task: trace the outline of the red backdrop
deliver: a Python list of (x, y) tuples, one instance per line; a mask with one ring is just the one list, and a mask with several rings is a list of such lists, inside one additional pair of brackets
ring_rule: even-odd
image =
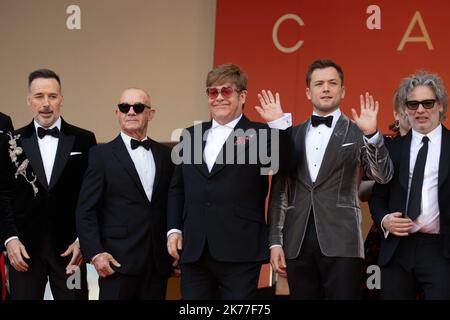
[[(230, 62), (238, 64), (249, 74), (249, 99), (246, 105), (245, 113), (256, 121), (260, 119), (253, 107), (257, 104), (256, 94), (262, 89), (271, 89), (280, 93), (283, 110), (294, 113), (294, 124), (301, 123), (311, 114), (312, 106), (305, 96), (305, 73), (308, 64), (318, 58), (331, 58), (342, 66), (345, 74), (346, 95), (341, 108), (350, 117), (350, 107), (359, 108), (359, 94), (369, 91), (381, 104), (381, 108), (378, 127), (384, 132), (388, 132), (387, 126), (392, 120), (392, 96), (402, 78), (420, 69), (439, 73), (446, 84), (450, 86), (450, 65), (448, 61), (450, 55), (449, 26), (447, 17), (450, 11), (450, 1), (438, 0), (381, 0), (374, 2), (362, 0), (342, 0), (338, 1), (320, 0), (303, 1), (299, 0), (217, 0), (214, 65)], [(274, 44), (273, 33), (277, 21), (284, 18), (276, 33), (280, 46), (287, 48), (293, 47), (299, 40), (304, 41), (300, 48), (290, 53), (281, 52)], [(378, 5), (380, 19), (373, 20), (374, 13), (367, 8), (372, 5)], [(398, 50), (400, 43), (405, 36), (407, 41), (402, 50)], [(369, 29), (367, 25), (368, 21), (381, 29)], [(419, 42), (413, 42), (413, 37), (420, 37)], [(421, 19), (413, 19), (418, 11)], [(410, 23), (413, 28), (407, 33)]]
[[(302, 0), (217, 0), (214, 65), (230, 62), (240, 65), (249, 75), (249, 94), (245, 112), (252, 120), (261, 120), (254, 107), (257, 103), (256, 95), (262, 88), (280, 92), (283, 109), (294, 114), (294, 125), (303, 122), (312, 113), (312, 107), (305, 95), (305, 74), (308, 64), (318, 58), (331, 58), (343, 67), (345, 78), (346, 96), (340, 109), (350, 116), (350, 107), (359, 108), (359, 95), (368, 91), (381, 103), (378, 127), (385, 133), (389, 132), (388, 125), (393, 121), (392, 110), (392, 97), (401, 79), (422, 68), (439, 74), (450, 87), (450, 50), (448, 15), (450, 11), (450, 1), (440, 0), (379, 0), (375, 2), (360, 0)], [(269, 267), (265, 264), (260, 279), (260, 286), (268, 286), (270, 281)], [(301, 47), (288, 53), (279, 49), (294, 47), (299, 41), (303, 41)], [(372, 4), (377, 6), (373, 12)], [(401, 49), (402, 38), (404, 43)]]

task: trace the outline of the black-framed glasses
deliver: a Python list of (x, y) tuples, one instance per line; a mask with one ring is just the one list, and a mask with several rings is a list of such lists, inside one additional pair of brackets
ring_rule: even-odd
[(434, 107), (436, 100), (437, 99), (427, 99), (425, 100), (420, 101), (414, 100), (406, 101), (405, 104), (408, 109), (413, 110), (417, 110), (421, 104), (425, 109), (430, 109)]
[(143, 112), (145, 109), (146, 108), (151, 109), (151, 107), (146, 105), (142, 103), (129, 104), (127, 103), (120, 103), (119, 105), (118, 103), (118, 108), (121, 113), (127, 114), (131, 108), (132, 106), (134, 111), (134, 112), (138, 114)]
[(225, 98), (229, 98), (232, 96), (233, 92), (241, 92), (240, 90), (230, 87), (223, 87), (220, 89), (216, 87), (209, 87), (206, 89), (206, 93), (209, 98), (214, 99), (218, 97), (219, 93)]

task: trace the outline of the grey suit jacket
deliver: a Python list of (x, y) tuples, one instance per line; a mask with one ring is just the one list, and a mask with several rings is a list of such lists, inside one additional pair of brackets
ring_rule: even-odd
[(270, 231), (269, 238), (270, 245), (282, 245), (287, 259), (293, 259), (297, 257), (301, 248), (311, 210), (313, 211), (319, 244), (323, 255), (331, 257), (364, 257), (361, 214), (358, 197), (358, 188), (362, 174), (382, 184), (389, 182), (393, 174), (393, 166), (383, 142), (383, 138), (380, 134), (378, 140), (375, 144), (369, 144), (364, 141), (363, 134), (355, 124), (342, 114), (337, 123), (331, 136), (315, 183), (311, 182), (307, 161), (305, 147), (305, 137), (310, 120), (292, 129), (292, 139), (295, 146), (295, 164), (290, 172), (277, 174), (273, 179), (269, 205), (269, 211), (268, 215)]

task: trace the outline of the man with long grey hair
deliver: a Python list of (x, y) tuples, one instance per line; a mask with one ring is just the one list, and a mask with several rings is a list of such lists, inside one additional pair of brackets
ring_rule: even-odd
[(448, 96), (442, 81), (438, 75), (422, 71), (403, 79), (398, 90), (399, 97), (412, 129), (406, 136), (395, 139), (387, 146), (395, 168), (394, 178), (386, 185), (376, 184), (370, 202), (371, 213), (374, 220), (380, 227), (384, 234), (382, 238), (379, 259), (381, 270), (381, 299), (415, 299), (417, 283), (423, 290), (425, 299), (450, 299), (450, 180), (449, 176), (450, 166), (450, 131), (442, 125), (448, 106)]

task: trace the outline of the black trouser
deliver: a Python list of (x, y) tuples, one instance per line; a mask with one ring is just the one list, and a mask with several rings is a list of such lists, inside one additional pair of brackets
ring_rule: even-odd
[(438, 235), (415, 233), (401, 238), (397, 248), (393, 257), (389, 264), (381, 268), (381, 299), (389, 300), (394, 299), (416, 299), (418, 288), (423, 290), (425, 299), (450, 299), (450, 260), (443, 256), (441, 240)]
[(204, 252), (199, 260), (193, 263), (180, 264), (181, 274), (181, 288), (182, 298), (188, 300), (202, 300), (213, 299), (236, 300), (244, 300), (253, 299), (256, 294), (261, 265), (261, 262), (221, 262), (213, 259), (206, 245)]
[(77, 280), (71, 280), (75, 277), (66, 274), (66, 267), (71, 257), (63, 258), (59, 256), (62, 253), (56, 253), (49, 238), (44, 241), (40, 251), (30, 254), (30, 259), (24, 259), (30, 268), (25, 272), (18, 272), (13, 268), (8, 260), (10, 295), (12, 300), (43, 300), (47, 282), (48, 280), (54, 300), (88, 300), (88, 293), (86, 273), (86, 266), (83, 264), (79, 271), (79, 288), (78, 290)]
[(167, 285), (169, 275), (163, 275), (158, 272), (152, 262), (148, 262), (148, 266), (143, 274), (139, 275), (129, 275), (121, 274), (117, 272), (110, 276), (105, 278), (99, 277), (98, 281), (100, 290), (99, 293), (99, 300), (165, 300)]
[(362, 269), (363, 259), (359, 258), (333, 257), (326, 257), (321, 251), (318, 240), (315, 226), (313, 213), (311, 211), (306, 232), (299, 255), (296, 259), (287, 260), (287, 272), (289, 281), (290, 299), (300, 300), (307, 299), (361, 299), (361, 289)]

